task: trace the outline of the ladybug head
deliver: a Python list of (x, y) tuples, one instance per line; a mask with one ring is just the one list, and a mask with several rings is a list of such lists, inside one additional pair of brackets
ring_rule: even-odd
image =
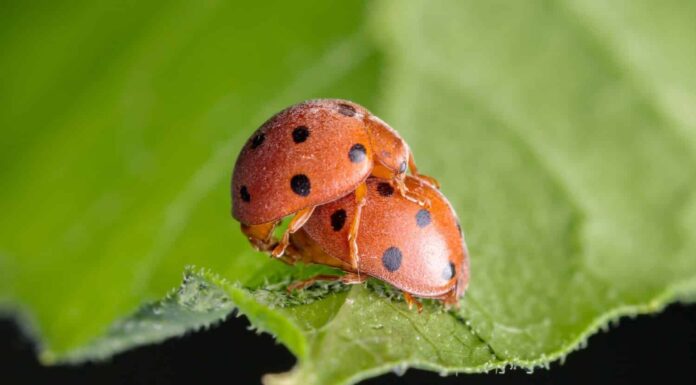
[(383, 121), (374, 115), (369, 115), (366, 120), (366, 124), (368, 128), (372, 142), (375, 159), (376, 163), (387, 169), (392, 176), (398, 179), (403, 180), (408, 169), (410, 154), (410, 149), (405, 141), (400, 137), (396, 131)]

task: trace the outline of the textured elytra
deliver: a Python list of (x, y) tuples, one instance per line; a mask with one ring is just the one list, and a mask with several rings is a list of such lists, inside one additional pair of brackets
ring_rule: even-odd
[(251, 201), (251, 197), (246, 186), (243, 186), (240, 188), (239, 195), (243, 202), (249, 202)]
[(432, 220), (431, 215), (429, 211), (425, 209), (420, 209), (416, 215), (416, 224), (420, 227), (424, 227), (430, 224)]
[(293, 141), (296, 143), (302, 143), (306, 141), (310, 134), (308, 128), (304, 126), (300, 126), (296, 128), (295, 128), (292, 133)]
[(290, 187), (293, 192), (300, 196), (306, 197), (310, 195), (311, 189), (311, 182), (307, 176), (303, 174), (297, 174), (292, 177), (290, 183)]
[(343, 227), (345, 223), (346, 219), (346, 212), (344, 209), (340, 209), (331, 214), (331, 225), (334, 231), (340, 231)]
[(381, 196), (387, 197), (393, 195), (394, 191), (394, 189), (390, 184), (385, 182), (382, 182), (377, 185), (377, 190)]
[(442, 277), (444, 280), (448, 280), (455, 276), (456, 272), (456, 268), (454, 264), (450, 262), (450, 264), (443, 269)]
[[(349, 102), (328, 99), (304, 102), (279, 112), (262, 125), (243, 148), (235, 165), (232, 181), (232, 192), (239, 191), (243, 185), (247, 188), (245, 194), (232, 194), (233, 216), (241, 222), (252, 225), (273, 221), (308, 207), (334, 200), (349, 193), (368, 176), (373, 166), (373, 157), (368, 131), (363, 120), (370, 112)], [(345, 114), (346, 106), (351, 106), (354, 114)], [(253, 197), (251, 202), (246, 202), (245, 196)]]
[[(434, 188), (411, 177), (406, 177), (406, 184), (411, 191), (430, 200), (431, 204), (429, 211), (425, 211), (417, 204), (393, 192), (385, 195), (382, 190), (390, 186), (373, 177), (367, 180), (368, 191), (365, 204), (362, 210), (357, 238), (359, 259), (357, 271), (381, 279), (406, 292), (423, 297), (438, 298), (454, 290), (460, 295), (466, 287), (469, 277), (468, 253), (458, 229), (455, 214), (445, 197)], [(296, 247), (307, 254), (317, 255), (314, 245), (327, 255), (350, 264), (347, 225), (335, 231), (334, 214), (343, 211), (347, 214), (345, 220), (348, 224), (354, 217), (356, 204), (354, 193), (342, 199), (317, 207), (314, 214), (292, 239)], [(452, 274), (449, 279), (442, 279), (448, 274)]]
[(265, 138), (265, 135), (262, 133), (260, 133), (258, 134), (252, 138), (251, 145), (250, 144), (251, 149), (255, 149), (260, 146), (264, 142)]
[(353, 117), (356, 113), (356, 109), (352, 106), (348, 104), (344, 103), (340, 103), (339, 105), (338, 103), (339, 113), (340, 113), (346, 116)]
[(358, 144), (353, 145), (350, 150), (348, 155), (351, 162), (355, 163), (359, 163), (365, 160), (366, 156), (366, 149), (364, 145), (360, 143), (356, 143)]
[(385, 251), (382, 256), (382, 263), (385, 269), (390, 272), (396, 272), (400, 268), (403, 255), (401, 251), (396, 247), (391, 246)]

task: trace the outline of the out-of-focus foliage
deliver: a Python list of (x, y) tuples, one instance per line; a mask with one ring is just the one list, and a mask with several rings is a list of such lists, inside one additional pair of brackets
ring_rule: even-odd
[[(338, 2), (265, 2), (259, 5), (222, 2), (4, 3), (0, 13), (0, 165), (0, 300), (30, 323), (46, 363), (97, 359), (142, 343), (157, 341), (217, 321), (236, 307), (257, 327), (273, 334), (299, 358), (298, 366), (288, 375), (267, 378), (268, 383), (345, 384), (391, 369), (412, 366), (441, 371), (480, 371), (505, 365), (538, 366), (567, 353), (611, 317), (657, 310), (672, 299), (692, 298), (696, 289), (696, 243), (691, 234), (696, 225), (696, 45), (696, 7), (688, 2), (619, 2), (585, 1), (537, 2), (407, 2), (387, 0), (365, 4)], [(315, 97), (343, 97), (365, 105), (398, 129), (412, 146), (421, 170), (438, 178), (461, 218), (472, 255), (472, 281), (460, 312), (449, 313), (428, 302), (422, 315), (408, 311), (396, 292), (376, 283), (361, 286), (319, 285), (302, 293), (286, 294), (282, 284), (316, 270), (287, 267), (251, 250), (229, 215), (228, 180), (235, 157), (250, 133), (272, 113), (292, 103)], [(189, 272), (180, 287), (182, 270), (191, 263), (207, 271)]]

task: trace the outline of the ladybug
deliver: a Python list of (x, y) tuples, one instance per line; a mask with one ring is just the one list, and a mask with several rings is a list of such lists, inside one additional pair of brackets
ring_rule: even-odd
[(367, 180), (368, 189), (366, 203), (361, 214), (361, 224), (357, 237), (360, 257), (357, 269), (352, 267), (349, 246), (345, 239), (350, 230), (348, 225), (356, 213), (355, 193), (336, 201), (317, 207), (314, 214), (299, 231), (293, 234), (286, 262), (318, 263), (341, 269), (346, 273), (341, 276), (322, 275), (290, 285), (290, 290), (305, 287), (318, 280), (339, 280), (345, 283), (360, 283), (370, 276), (386, 282), (403, 291), (410, 308), (415, 303), (421, 311), (422, 307), (412, 296), (439, 299), (447, 306), (457, 306), (468, 284), (469, 278), (469, 262), (468, 253), (457, 217), (445, 196), (432, 186), (412, 177), (406, 177), (405, 182), (409, 190), (430, 200), (431, 206), (426, 209), (397, 194), (389, 183), (373, 177)]
[[(257, 249), (270, 252), (275, 257), (282, 256), (289, 242), (289, 235), (299, 229), (311, 217), (315, 207), (335, 200), (355, 191), (356, 212), (345, 235), (350, 244), (351, 256), (357, 256), (357, 245), (355, 241), (366, 190), (365, 181), (371, 175), (387, 182), (405, 198), (424, 206), (429, 205), (426, 199), (409, 191), (404, 181), (407, 169), (422, 182), (438, 185), (434, 179), (419, 174), (408, 146), (395, 130), (361, 106), (346, 100), (332, 99), (309, 100), (289, 107), (270, 118), (250, 138), (242, 149), (235, 164), (231, 184), (233, 217), (241, 223), (242, 231)], [(273, 231), (281, 219), (294, 214), (279, 243), (274, 240)], [(354, 259), (350, 262), (355, 268), (358, 261)]]

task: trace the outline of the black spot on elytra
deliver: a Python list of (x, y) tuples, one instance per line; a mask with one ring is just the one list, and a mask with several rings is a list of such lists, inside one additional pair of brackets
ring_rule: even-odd
[(377, 190), (380, 195), (386, 197), (392, 196), (394, 192), (394, 188), (388, 183), (384, 182), (377, 184)]
[(407, 165), (406, 161), (402, 161), (400, 165), (400, 167), (398, 171), (400, 173), (405, 173), (407, 169)]
[(366, 154), (366, 150), (363, 144), (357, 143), (359, 144), (355, 144), (350, 148), (348, 156), (351, 162), (355, 163), (359, 163), (365, 160)]
[(402, 254), (400, 250), (396, 247), (391, 246), (383, 253), (382, 260), (383, 266), (390, 272), (395, 272), (400, 268), (402, 259)]
[(252, 138), (251, 145), (251, 149), (255, 149), (261, 145), (264, 142), (265, 138), (265, 134), (261, 133), (258, 134)]
[(240, 189), (240, 195), (241, 199), (245, 202), (250, 202), (251, 197), (246, 186), (242, 186)]
[(462, 228), (460, 223), (458, 219), (457, 222), (457, 227), (460, 234), (462, 234)]
[(339, 104), (338, 107), (338, 112), (342, 114), (343, 115), (350, 117), (355, 116), (356, 112), (355, 108), (347, 104)]
[(431, 222), (431, 215), (429, 211), (425, 209), (420, 209), (416, 215), (416, 223), (418, 227), (422, 228), (430, 224)]
[(454, 277), (456, 273), (456, 271), (454, 263), (450, 262), (449, 263), (445, 268), (442, 273), (442, 278), (447, 281)]
[(340, 231), (343, 227), (345, 223), (346, 219), (346, 211), (343, 209), (339, 209), (334, 212), (330, 217), (331, 221), (331, 225), (334, 231)]
[(293, 141), (296, 143), (301, 143), (306, 141), (310, 134), (308, 128), (305, 126), (298, 126), (298, 127), (294, 129), (292, 133)]
[(303, 174), (297, 174), (292, 177), (290, 183), (291, 188), (293, 192), (294, 192), (298, 195), (305, 197), (310, 194), (311, 186), (309, 178)]

